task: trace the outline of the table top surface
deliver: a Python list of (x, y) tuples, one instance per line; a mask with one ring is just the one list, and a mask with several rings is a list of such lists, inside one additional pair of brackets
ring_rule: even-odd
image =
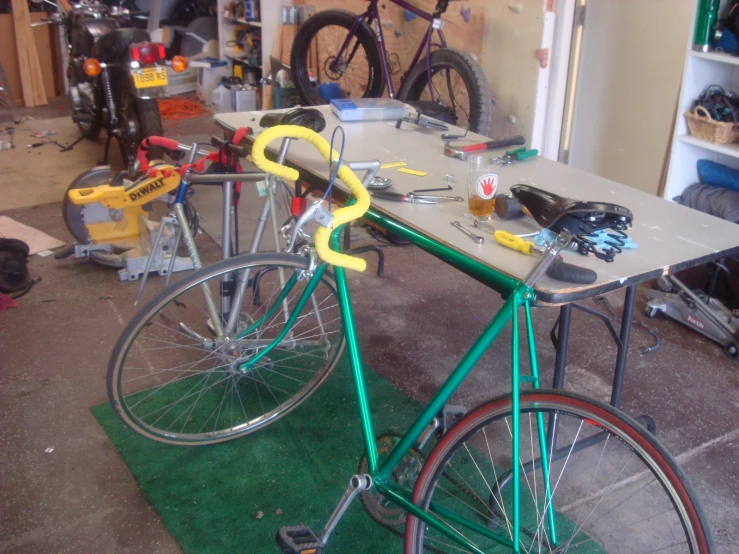
[[(735, 224), (545, 158), (539, 156), (498, 168), (500, 193), (519, 183), (528, 184), (571, 199), (608, 202), (625, 206), (634, 213), (633, 226), (627, 233), (639, 248), (623, 250), (612, 263), (566, 251), (563, 255), (564, 261), (595, 270), (599, 276), (593, 285), (572, 285), (544, 276), (535, 284), (539, 299), (544, 302), (559, 303), (585, 298), (739, 252), (739, 227)], [(395, 129), (395, 121), (369, 122), (342, 122), (325, 106), (321, 106), (327, 125), (321, 135), (329, 141), (336, 125), (342, 125), (346, 135), (344, 161), (379, 160), (382, 164), (405, 162), (404, 168), (426, 172), (425, 177), (399, 172), (397, 168), (380, 169), (378, 175), (392, 179), (393, 187), (386, 190), (406, 193), (414, 190), (447, 186), (445, 176), (450, 173), (454, 178), (451, 191), (428, 194), (458, 195), (465, 198), (465, 202), (441, 202), (435, 205), (414, 204), (372, 199), (372, 205), (375, 210), (494, 268), (503, 273), (520, 280), (527, 276), (536, 260), (498, 244), (491, 235), (472, 227), (472, 220), (464, 216), (467, 211), (467, 162), (444, 156), (442, 132), (404, 123), (401, 129)], [(328, 165), (313, 146), (305, 141), (292, 141), (287, 159), (300, 170), (310, 172), (325, 180), (329, 175)], [(228, 130), (249, 126), (259, 133), (259, 121), (264, 112), (241, 112), (215, 115), (216, 124)], [(490, 222), (495, 228), (518, 234), (539, 231), (537, 224), (530, 218), (504, 221), (494, 215)], [(484, 244), (478, 244), (450, 224), (457, 220), (476, 234), (485, 236)], [(460, 144), (486, 141), (485, 137), (470, 132)], [(492, 156), (501, 155), (511, 147), (487, 152)], [(279, 141), (274, 141), (269, 148), (275, 151), (279, 148)]]

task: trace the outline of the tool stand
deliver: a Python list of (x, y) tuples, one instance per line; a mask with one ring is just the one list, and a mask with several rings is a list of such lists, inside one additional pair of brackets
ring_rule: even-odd
[(131, 248), (120, 254), (114, 252), (120, 249), (109, 243), (97, 244), (74, 244), (74, 258), (90, 257), (95, 258), (95, 253), (99, 252), (115, 258), (115, 266), (120, 267), (118, 274), (121, 281), (137, 281), (146, 273), (156, 273), (162, 276), (167, 275), (170, 271), (175, 272), (193, 269), (194, 265), (189, 257), (176, 256), (177, 246), (180, 237), (177, 232), (178, 224), (174, 217), (163, 217), (160, 222), (151, 221), (143, 214), (140, 218), (140, 227), (146, 231), (140, 234), (140, 244)]
[(739, 317), (718, 300), (705, 294), (701, 291), (692, 291), (676, 278), (670, 275), (669, 282), (677, 287), (677, 292), (666, 292), (655, 290), (648, 290), (647, 316), (652, 317), (661, 312), (670, 318), (680, 322), (723, 346), (725, 354), (729, 357), (736, 360), (739, 355)]

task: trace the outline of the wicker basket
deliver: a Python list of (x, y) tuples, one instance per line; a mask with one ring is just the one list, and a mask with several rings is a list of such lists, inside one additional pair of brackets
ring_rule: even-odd
[(723, 144), (739, 142), (739, 127), (732, 122), (720, 122), (713, 120), (709, 112), (701, 106), (697, 106), (691, 111), (684, 114), (686, 119), (690, 135), (703, 139), (715, 144)]

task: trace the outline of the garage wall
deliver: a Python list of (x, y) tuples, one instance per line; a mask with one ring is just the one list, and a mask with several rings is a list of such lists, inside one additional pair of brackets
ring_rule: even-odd
[[(529, 137), (532, 132), (537, 79), (539, 68), (535, 53), (540, 46), (544, 4), (551, 4), (551, 0), (466, 0), (462, 2), (452, 2), (443, 17), (446, 22), (444, 33), (450, 47), (458, 48), (474, 55), (480, 63), (489, 81), (493, 95), (497, 102), (494, 112), (492, 135), (523, 134)], [(407, 22), (403, 10), (395, 4), (380, 2), (381, 16), (385, 25), (383, 30), (388, 51), (398, 56), (402, 70), (406, 69), (429, 23), (418, 18)], [(346, 9), (358, 14), (367, 9), (367, 0), (293, 0), (294, 5), (314, 5), (317, 11), (328, 9)], [(412, 4), (431, 12), (436, 4), (436, 0), (414, 0)], [(400, 72), (393, 76), (397, 91)], [(515, 124), (507, 120), (512, 115)]]
[(685, 57), (692, 14), (696, 4), (696, 0), (589, 0), (587, 4), (578, 87), (575, 103), (570, 159), (570, 165), (651, 193), (656, 193), (669, 140)]
[[(481, 64), (490, 84), (497, 106), (494, 112), (492, 136), (519, 134), (530, 137), (533, 126), (534, 110), (539, 63), (535, 56), (535, 52), (540, 46), (542, 30), (543, 8), (543, 0), (498, 0), (485, 3), (483, 45)], [(515, 123), (507, 120), (512, 115)]]

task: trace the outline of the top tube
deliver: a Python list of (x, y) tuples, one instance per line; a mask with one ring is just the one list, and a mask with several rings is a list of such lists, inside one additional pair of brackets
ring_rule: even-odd
[(515, 279), (457, 251), (444, 244), (418, 232), (407, 226), (377, 212), (371, 207), (362, 217), (390, 231), (426, 251), (476, 280), (500, 293), (505, 297), (524, 284), (519, 280)]

